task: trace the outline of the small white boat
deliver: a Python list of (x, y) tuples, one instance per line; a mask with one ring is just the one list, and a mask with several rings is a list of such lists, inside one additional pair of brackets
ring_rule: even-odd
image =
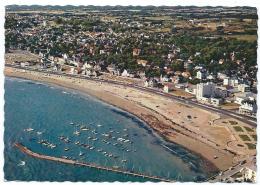
[(63, 140), (67, 143), (71, 142), (70, 141), (68, 137)]
[(108, 137), (110, 135), (108, 134), (102, 134), (103, 136)]
[(90, 130), (87, 128), (81, 128), (81, 130), (86, 131)]
[(119, 138), (116, 140), (123, 142), (126, 140), (123, 138)]
[(74, 123), (72, 122), (68, 123), (71, 125), (74, 125)]
[(23, 166), (27, 163), (24, 161), (19, 161), (21, 162), (17, 165), (19, 166)]
[(26, 128), (28, 129), (24, 129), (24, 131), (30, 132), (34, 130), (33, 128)]
[(99, 124), (98, 123), (97, 127), (101, 127), (103, 125)]
[(75, 131), (74, 133), (73, 131), (73, 134), (79, 136), (80, 134), (80, 132), (79, 131)]
[(80, 150), (79, 156), (83, 156), (84, 154), (84, 152), (83, 154)]
[(37, 135), (41, 135), (43, 133), (38, 131), (37, 134)]
[(121, 161), (123, 162), (127, 162), (127, 160), (125, 159), (123, 160)]
[(51, 149), (56, 148), (56, 145), (54, 144), (50, 144), (48, 145)]

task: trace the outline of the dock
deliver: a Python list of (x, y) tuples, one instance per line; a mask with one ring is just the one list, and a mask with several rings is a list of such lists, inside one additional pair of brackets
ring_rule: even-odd
[(74, 160), (61, 158), (59, 157), (50, 156), (42, 154), (36, 153), (32, 151), (28, 148), (23, 145), (24, 144), (18, 143), (14, 143), (14, 146), (24, 153), (35, 158), (40, 159), (58, 162), (66, 164), (75, 165), (86, 167), (93, 168), (106, 171), (109, 171), (122, 174), (127, 175), (145, 178), (153, 180), (156, 180), (166, 182), (173, 182), (172, 180), (161, 177), (143, 174), (141, 173), (134, 172), (121, 169), (117, 169), (115, 168), (102, 166), (92, 163), (81, 162)]

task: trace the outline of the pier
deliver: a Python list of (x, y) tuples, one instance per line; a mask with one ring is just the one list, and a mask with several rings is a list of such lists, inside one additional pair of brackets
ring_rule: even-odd
[(34, 152), (29, 149), (20, 143), (14, 143), (15, 148), (16, 147), (22, 152), (26, 154), (35, 158), (46, 160), (54, 161), (67, 164), (82, 166), (86, 167), (93, 168), (101, 170), (114, 172), (117, 173), (139, 177), (155, 180), (167, 182), (172, 182), (174, 181), (161, 177), (148, 175), (140, 173), (129, 171), (121, 169), (111, 168), (113, 167), (108, 167), (97, 165), (93, 163), (80, 162), (75, 160), (67, 159), (45, 155), (37, 153)]

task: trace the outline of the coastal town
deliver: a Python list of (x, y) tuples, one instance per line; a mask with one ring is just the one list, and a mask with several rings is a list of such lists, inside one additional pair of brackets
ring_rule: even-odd
[(132, 113), (143, 120), (162, 136), (169, 140), (198, 153), (203, 152), (202, 156), (213, 163), (221, 172), (208, 180), (214, 182), (256, 182), (256, 149), (257, 77), (257, 14), (255, 8), (243, 7), (204, 7), (123, 7), (98, 7), (90, 6), (76, 7), (70, 6), (60, 7), (8, 6), (6, 10), (5, 35), (6, 39), (5, 48), (5, 75), (52, 83), (66, 87), (72, 87), (86, 92)]

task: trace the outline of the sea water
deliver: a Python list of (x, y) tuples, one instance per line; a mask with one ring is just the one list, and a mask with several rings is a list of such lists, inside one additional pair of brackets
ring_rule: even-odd
[[(71, 90), (27, 80), (15, 78), (5, 78), (5, 123), (4, 140), (5, 146), (4, 155), (5, 159), (4, 172), (6, 180), (37, 181), (96, 181), (100, 182), (105, 181), (150, 181), (149, 179), (99, 170), (91, 168), (63, 164), (53, 161), (48, 161), (34, 158), (23, 153), (12, 145), (16, 142), (21, 143), (35, 152), (42, 154), (59, 157), (65, 157), (84, 162), (110, 167), (115, 167), (126, 170), (149, 175), (153, 175), (179, 181), (193, 181), (205, 179), (210, 175), (203, 168), (201, 164), (202, 159), (178, 145), (166, 142), (142, 121), (133, 115), (113, 106), (107, 104), (93, 97)], [(52, 148), (42, 144), (40, 141), (46, 141), (57, 146)], [(93, 148), (92, 149), (81, 146), (75, 143), (84, 144)], [(66, 142), (60, 138), (67, 138), (71, 142)]]

